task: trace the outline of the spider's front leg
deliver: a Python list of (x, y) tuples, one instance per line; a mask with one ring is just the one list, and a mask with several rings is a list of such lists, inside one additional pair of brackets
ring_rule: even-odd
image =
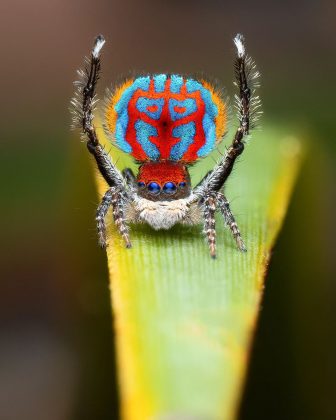
[(131, 243), (129, 235), (129, 229), (126, 222), (125, 217), (125, 210), (126, 199), (125, 194), (114, 187), (110, 187), (107, 191), (104, 196), (101, 203), (97, 209), (96, 218), (99, 243), (102, 248), (106, 248), (107, 247), (105, 218), (107, 214), (109, 207), (112, 206), (113, 211), (113, 215), (114, 221), (117, 227), (119, 232), (123, 238), (125, 242), (127, 248), (131, 248)]

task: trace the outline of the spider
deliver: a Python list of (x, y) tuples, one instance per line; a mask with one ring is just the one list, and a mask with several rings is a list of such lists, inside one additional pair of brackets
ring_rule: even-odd
[(127, 248), (131, 247), (128, 223), (146, 223), (156, 230), (169, 229), (177, 223), (191, 225), (203, 222), (211, 257), (216, 258), (215, 212), (219, 210), (230, 229), (240, 251), (247, 251), (228, 201), (223, 192), (223, 187), (230, 174), (237, 159), (244, 151), (244, 141), (260, 112), (260, 98), (255, 95), (259, 74), (252, 59), (246, 55), (244, 37), (238, 33), (234, 39), (236, 54), (234, 66), (236, 83), (239, 92), (235, 97), (239, 124), (231, 144), (222, 158), (196, 187), (192, 189), (188, 167), (211, 152), (225, 135), (227, 122), (227, 105), (219, 90), (206, 81), (182, 76), (178, 74), (164, 74), (142, 75), (128, 80), (107, 94), (104, 111), (104, 128), (113, 143), (123, 151), (131, 155), (139, 165), (137, 176), (128, 168), (120, 172), (98, 139), (93, 121), (93, 112), (97, 101), (95, 92), (101, 66), (100, 54), (105, 41), (101, 34), (96, 38), (90, 57), (86, 62), (86, 69), (77, 71), (81, 80), (74, 82), (77, 92), (72, 100), (73, 126), (80, 128), (90, 153), (94, 156), (99, 170), (109, 187), (103, 197), (96, 214), (99, 243), (104, 249), (107, 245), (105, 218), (111, 205), (115, 224), (125, 242)]

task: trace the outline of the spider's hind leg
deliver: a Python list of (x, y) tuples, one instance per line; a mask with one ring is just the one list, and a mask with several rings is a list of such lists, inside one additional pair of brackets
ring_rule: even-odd
[(246, 247), (243, 241), (238, 227), (235, 219), (230, 208), (229, 203), (225, 196), (221, 193), (217, 193), (217, 204), (221, 212), (224, 217), (226, 223), (230, 229), (235, 240), (238, 248), (240, 251), (245, 252), (247, 251)]

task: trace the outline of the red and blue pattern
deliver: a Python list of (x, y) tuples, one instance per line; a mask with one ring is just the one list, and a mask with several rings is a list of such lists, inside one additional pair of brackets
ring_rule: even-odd
[(118, 147), (131, 155), (140, 162), (151, 161), (176, 161), (191, 163), (209, 154), (214, 148), (216, 143), (222, 139), (226, 128), (226, 107), (218, 92), (208, 82), (186, 79), (179, 75), (172, 75), (160, 74), (152, 76), (143, 76), (126, 82), (115, 91), (108, 103), (106, 110), (106, 127), (113, 136)]

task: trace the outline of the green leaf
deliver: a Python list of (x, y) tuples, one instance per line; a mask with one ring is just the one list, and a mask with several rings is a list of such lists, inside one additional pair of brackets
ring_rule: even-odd
[[(299, 139), (286, 135), (273, 127), (267, 127), (261, 132), (255, 132), (226, 186), (226, 193), (248, 249), (247, 253), (239, 252), (220, 215), (217, 218), (217, 260), (212, 260), (202, 233), (202, 226), (188, 227), (176, 226), (169, 231), (154, 231), (148, 226), (132, 226), (131, 233), (133, 249), (126, 249), (113, 224), (109, 227), (110, 245), (107, 251), (118, 358), (118, 371), (123, 419), (130, 420), (165, 419), (235, 419), (241, 394), (253, 332), (255, 328), (270, 252), (283, 220), (302, 157)], [(217, 153), (194, 166), (191, 170), (192, 180), (197, 183), (221, 155)], [(113, 148), (111, 153), (120, 168), (135, 165), (129, 158)], [(99, 193), (103, 194), (107, 188), (103, 180), (97, 176)]]

